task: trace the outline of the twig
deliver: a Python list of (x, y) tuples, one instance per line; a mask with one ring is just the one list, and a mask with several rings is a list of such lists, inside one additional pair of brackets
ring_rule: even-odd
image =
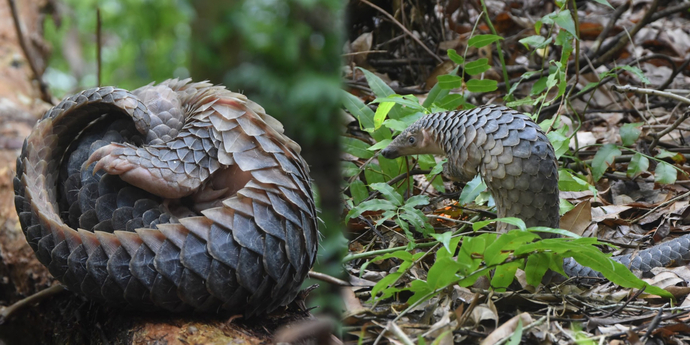
[(17, 10), (16, 5), (14, 0), (7, 0), (10, 7), (17, 36), (17, 40), (18, 40), (34, 76), (34, 77), (38, 83), (41, 95), (41, 99), (47, 103), (52, 104), (52, 100), (47, 89), (47, 85), (43, 81), (39, 73), (32, 54), (31, 55), (27, 45), (24, 39), (24, 35), (21, 26), (19, 15)]
[(97, 52), (96, 50), (97, 56), (97, 86), (101, 87), (101, 80), (102, 62), (101, 53), (102, 49), (101, 30), (101, 18), (100, 9), (98, 6), (96, 9), (96, 17), (97, 21), (96, 26), (96, 34)]
[(386, 53), (389, 51), (385, 50), (367, 50), (369, 51), (365, 51), (353, 52), (341, 54), (341, 57), (346, 57), (359, 55), (363, 54), (376, 53)]
[[(611, 89), (620, 93), (631, 92), (668, 98), (680, 101), (681, 102), (690, 105), (690, 99), (673, 93), (651, 89), (640, 88), (627, 85), (625, 86), (611, 85)], [(656, 147), (660, 138), (674, 130), (679, 126), (690, 116), (690, 112), (686, 112), (676, 120), (671, 126), (658, 133), (649, 133), (654, 138), (649, 147), (650, 151)]]
[(673, 124), (662, 131), (658, 133), (650, 133), (648, 134), (654, 138), (648, 149), (650, 151), (654, 149), (657, 145), (661, 137), (662, 137), (674, 130), (690, 116), (690, 112), (684, 112), (683, 115), (678, 118)]
[(443, 63), (443, 60), (432, 51), (420, 40), (415, 36), (403, 25), (398, 21), (390, 14), (381, 8), (367, 0), (359, 0), (362, 2), (375, 9), (380, 12), (400, 28), (418, 44), (432, 56), (440, 63)]
[[(500, 42), (500, 39), (495, 42), (498, 54), (502, 69), (503, 77), (505, 81), (506, 93), (510, 93), (510, 82), (509, 77), (507, 73), (506, 65), (505, 61)], [(485, 0), (480, 1), (485, 17), (485, 21), (491, 31), (493, 35), (498, 35), (490, 19), (488, 10), (486, 6)]]
[(676, 100), (684, 103), (690, 105), (690, 99), (670, 92), (656, 90), (654, 89), (640, 88), (627, 85), (623, 86), (616, 85), (612, 85), (611, 89), (619, 93), (632, 92), (668, 98)]
[(657, 211), (657, 210), (662, 208), (679, 200), (681, 200), (689, 196), (690, 196), (690, 192), (687, 192), (683, 194), (666, 201), (651, 209), (647, 212), (641, 216), (634, 219), (630, 221), (630, 225), (636, 223), (640, 220), (652, 213)]
[(601, 316), (600, 318), (608, 318), (621, 311), (626, 307), (627, 307), (630, 302), (634, 300), (642, 294), (646, 288), (646, 286), (642, 287), (644, 288), (638, 290), (633, 296), (629, 298), (621, 305), (608, 313)]
[[(607, 61), (615, 54), (628, 44), (629, 40), (628, 37), (633, 37), (644, 27), (651, 22), (654, 21), (653, 16), (654, 13), (658, 7), (660, 0), (654, 0), (649, 9), (645, 14), (641, 20), (631, 29), (628, 35), (622, 35), (612, 48), (607, 50), (604, 54), (596, 58), (593, 63), (595, 68), (602, 64), (603, 62)], [(585, 70), (588, 68), (587, 66), (582, 69)]]
[(9, 306), (5, 307), (0, 310), (0, 324), (4, 323), (9, 318), (15, 313), (33, 303), (39, 302), (44, 299), (62, 292), (67, 290), (61, 285), (57, 284), (45, 289), (40, 291), (21, 300)]
[(650, 336), (654, 330), (658, 327), (662, 320), (663, 314), (663, 308), (668, 304), (666, 304), (661, 307), (659, 307), (659, 309), (657, 313), (653, 319), (651, 320), (647, 329), (643, 336), (640, 340), (642, 344), (646, 344)]
[(332, 276), (328, 275), (324, 273), (316, 272), (312, 270), (308, 272), (308, 277), (314, 279), (320, 280), (327, 283), (334, 285), (347, 287), (352, 286), (350, 283)]
[(389, 321), (388, 326), (385, 328), (389, 331), (394, 334), (399, 341), (406, 345), (414, 345), (414, 344), (407, 336), (397, 325), (394, 321)]
[(609, 20), (604, 28), (592, 45), (591, 50), (598, 54), (600, 48), (602, 43), (607, 37), (610, 31), (614, 26), (616, 21), (620, 18), (622, 14), (630, 8), (630, 2), (626, 1), (624, 4), (615, 9)]

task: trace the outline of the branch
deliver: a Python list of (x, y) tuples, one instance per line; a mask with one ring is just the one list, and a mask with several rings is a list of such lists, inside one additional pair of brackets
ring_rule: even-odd
[(22, 30), (18, 12), (14, 0), (7, 0), (10, 7), (17, 36), (17, 40), (18, 40), (34, 76), (39, 85), (39, 89), (41, 94), (41, 99), (49, 104), (53, 104), (46, 85), (43, 81), (33, 58), (24, 39), (24, 35)]
[(418, 44), (432, 56), (440, 63), (443, 63), (443, 60), (427, 47), (420, 39), (415, 36), (403, 25), (398, 21), (390, 14), (381, 8), (366, 0), (359, 0), (362, 2), (375, 9), (380, 12), (400, 28)]

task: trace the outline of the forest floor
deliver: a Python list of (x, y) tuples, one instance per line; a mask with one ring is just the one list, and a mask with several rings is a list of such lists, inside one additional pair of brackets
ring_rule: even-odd
[[(347, 343), (369, 344), (536, 343), (687, 343), (690, 339), (689, 267), (675, 261), (676, 267), (658, 267), (641, 277), (646, 284), (624, 279), (570, 279), (541, 285), (531, 274), (527, 256), (519, 256), (512, 246), (502, 248), (505, 262), (489, 265), (489, 243), (472, 252), (474, 264), (468, 274), (460, 257), (473, 238), (491, 234), (473, 231), (470, 222), (495, 216), (492, 201), (476, 181), (461, 185), (440, 177), (440, 160), (423, 156), (388, 160), (377, 154), (395, 134), (425, 113), (501, 103), (531, 115), (548, 133), (560, 162), (561, 228), (580, 236), (599, 238), (598, 252), (635, 255), (640, 250), (690, 233), (690, 167), (687, 162), (688, 106), (690, 31), (689, 3), (674, 1), (571, 1), (560, 8), (552, 2), (443, 1), (438, 4), (405, 0), (384, 6), (364, 1), (351, 1), (346, 73), (348, 130), (344, 140), (345, 197), (347, 201), (349, 253), (345, 260), (352, 288), (346, 290), (344, 323)], [(671, 293), (663, 297), (649, 292), (656, 287)], [(497, 280), (498, 272), (511, 275), (508, 282)], [(536, 255), (547, 253), (548, 249), (530, 252)], [(612, 86), (630, 87), (618, 92)]]

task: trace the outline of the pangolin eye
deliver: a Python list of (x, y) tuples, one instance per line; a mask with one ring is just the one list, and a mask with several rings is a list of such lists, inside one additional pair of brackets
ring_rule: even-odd
[(416, 140), (415, 137), (409, 137), (409, 138), (408, 140), (410, 144), (414, 144)]

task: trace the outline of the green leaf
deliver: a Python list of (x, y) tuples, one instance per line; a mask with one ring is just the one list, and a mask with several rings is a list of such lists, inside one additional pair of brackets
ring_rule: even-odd
[(546, 89), (547, 85), (546, 85), (548, 77), (542, 77), (536, 81), (533, 85), (530, 94), (533, 95), (537, 95), (544, 91)]
[[(399, 174), (402, 170), (402, 166), (407, 157), (400, 157), (392, 160), (388, 159), (379, 159), (378, 164), (381, 170), (381, 172), (385, 178), (384, 180), (390, 179)], [(370, 181), (373, 182), (383, 182), (381, 181)], [(367, 176), (367, 181), (369, 181), (368, 178)]]
[(395, 94), (394, 90), (385, 82), (380, 78), (373, 73), (365, 69), (358, 67), (358, 69), (364, 74), (366, 79), (369, 86), (376, 96), (378, 98), (383, 98)]
[(472, 79), (466, 82), (467, 87), (468, 91), (481, 93), (484, 92), (491, 92), (497, 90), (497, 81), (493, 80), (482, 80)]
[(458, 65), (462, 65), (464, 63), (464, 59), (462, 56), (458, 55), (455, 49), (450, 49), (447, 51), (448, 55), (448, 56), (452, 61)]
[(452, 237), (452, 233), (451, 231), (447, 231), (440, 234), (434, 233), (430, 235), (439, 242), (442, 243), (448, 252), (451, 252), (450, 243)]
[(437, 259), (437, 260), (429, 270), (427, 276), (427, 283), (430, 288), (434, 290), (436, 289), (445, 287), (458, 280), (458, 278), (454, 274), (464, 265), (448, 257)]
[(482, 179), (480, 175), (476, 175), (472, 180), (465, 185), (458, 200), (460, 204), (468, 204), (473, 202), (479, 194), (487, 188)]
[(524, 270), (527, 282), (529, 284), (536, 287), (541, 283), (543, 277), (546, 273), (551, 264), (550, 265), (551, 257), (544, 253), (536, 253), (529, 256)]
[(483, 35), (477, 35), (469, 39), (469, 41), (467, 42), (469, 46), (477, 48), (480, 48), (488, 45), (499, 40), (502, 40), (503, 38), (499, 36), (490, 34), (487, 34)]
[(608, 6), (609, 8), (614, 9), (614, 7), (613, 6), (609, 4), (607, 0), (592, 0), (594, 1), (601, 4)]
[(649, 167), (649, 159), (638, 152), (636, 152), (631, 159), (630, 163), (628, 164), (628, 168), (626, 174), (627, 176), (632, 178), (636, 176), (640, 173), (646, 171)]
[(552, 143), (554, 148), (556, 159), (558, 159), (569, 150), (570, 137), (564, 135), (559, 131), (551, 131), (547, 133), (548, 140)]
[(360, 124), (362, 129), (374, 129), (374, 113), (362, 100), (348, 92), (344, 92), (344, 96), (343, 104), (348, 111), (358, 120)]
[(373, 157), (374, 153), (370, 151), (368, 151), (369, 145), (363, 141), (350, 137), (341, 137), (342, 143), (342, 147), (344, 152), (351, 154), (359, 158), (366, 159)]
[(381, 199), (370, 199), (362, 202), (351, 210), (348, 213), (346, 217), (349, 219), (359, 216), (364, 212), (387, 211), (393, 211), (397, 209), (398, 206), (387, 200)]
[(576, 252), (572, 252), (572, 256), (578, 263), (591, 268), (603, 274), (610, 281), (622, 287), (640, 289), (645, 288), (646, 292), (669, 298), (673, 296), (667, 291), (655, 286), (651, 286), (635, 276), (627, 267), (611, 259), (595, 247), (590, 250)]
[(464, 68), (466, 73), (470, 75), (477, 75), (482, 73), (492, 68), (488, 65), (488, 59), (486, 58), (481, 58), (474, 61), (470, 62), (466, 64)]
[(549, 44), (547, 43), (545, 44), (546, 40), (543, 36), (537, 35), (532, 35), (519, 40), (519, 42), (523, 44), (525, 47), (529, 49), (531, 47), (535, 49), (540, 49)]
[(622, 69), (632, 74), (644, 84), (649, 84), (651, 83), (642, 70), (634, 66), (624, 65), (622, 66), (618, 66), (613, 68), (608, 72), (612, 72), (619, 69)]
[(509, 341), (505, 344), (508, 345), (518, 345), (521, 343), (523, 331), (522, 319), (518, 318), (518, 323), (516, 328), (514, 332), (510, 336)]
[[(448, 93), (448, 89), (443, 89), (439, 83), (436, 83), (429, 92), (425, 100), (422, 105), (426, 108), (431, 108), (432, 105), (439, 100), (444, 98)], [(456, 66), (451, 72), (446, 75), (456, 76), (460, 66)]]
[(378, 256), (370, 260), (370, 261), (375, 262), (392, 258), (396, 258), (400, 259), (404, 261), (414, 261), (413, 255), (407, 251), (401, 250), (391, 253), (387, 253), (383, 255)]
[(347, 215), (345, 220), (346, 222), (355, 217), (357, 217), (363, 213), (369, 211), (392, 210), (398, 209), (396, 208), (398, 207), (387, 200), (375, 199), (364, 201), (349, 211)]
[(373, 102), (376, 103), (392, 102), (398, 104), (399, 104), (416, 112), (423, 112), (424, 110), (423, 106), (420, 105), (417, 97), (413, 95), (406, 95), (402, 96), (398, 95), (393, 95), (389, 97), (376, 98)]
[(391, 296), (395, 292), (390, 291), (386, 293), (379, 297), (377, 297), (378, 293), (383, 291), (384, 289), (388, 288), (389, 285), (394, 283), (402, 274), (397, 272), (396, 273), (392, 273), (388, 275), (379, 281), (372, 289), (371, 294), (372, 298), (377, 299), (383, 299)]
[(620, 129), (620, 134), (622, 141), (623, 146), (630, 146), (634, 144), (638, 139), (641, 133), (640, 129), (638, 127), (642, 126), (642, 123), (627, 123), (622, 125)]
[(474, 272), (482, 265), (482, 257), (486, 249), (487, 243), (493, 243), (497, 237), (495, 233), (485, 234), (474, 237), (463, 237), (463, 243), (458, 254), (457, 261), (466, 264), (468, 267), (461, 267), (458, 272), (464, 278), (462, 281), (462, 286), (468, 286), (473, 284), (481, 276), (491, 274), (488, 270), (482, 274), (471, 274)]
[(377, 129), (380, 127), (390, 111), (395, 104), (394, 102), (382, 102), (378, 107), (375, 113), (374, 120), (374, 128)]
[(584, 180), (574, 175), (570, 171), (563, 169), (559, 169), (559, 183), (558, 181), (559, 190), (564, 191), (583, 191), (587, 190), (592, 186)]
[(655, 182), (662, 184), (672, 184), (676, 181), (677, 177), (677, 171), (672, 165), (665, 162), (659, 162), (655, 170)]
[[(395, 95), (394, 90), (389, 86), (381, 79), (373, 73), (365, 69), (358, 67), (359, 70), (363, 72), (371, 89), (378, 98), (383, 98)], [(403, 117), (404, 113), (399, 105), (397, 105), (390, 109), (389, 114), (388, 114), (390, 118), (398, 119)], [(374, 139), (378, 140), (377, 138)]]
[(614, 162), (615, 158), (621, 155), (623, 153), (613, 144), (605, 144), (598, 150), (594, 157), (592, 161), (592, 172), (594, 181), (598, 181), (602, 177), (604, 173)]
[(569, 32), (572, 36), (577, 38), (577, 32), (576, 34), (575, 24), (571, 15), (570, 10), (561, 11), (553, 18), (554, 22), (562, 28)]
[[(365, 180), (370, 183), (383, 182), (387, 181), (384, 177), (384, 173), (380, 165), (375, 163), (371, 163), (366, 166), (364, 172), (365, 176)], [(390, 160), (381, 159), (381, 162), (390, 161)]]
[(449, 94), (440, 101), (435, 103), (438, 106), (446, 110), (454, 110), (464, 103), (465, 103), (465, 99), (463, 95), (461, 94)]
[(429, 199), (428, 195), (416, 195), (409, 198), (405, 201), (405, 205), (411, 207), (415, 207), (429, 204)]
[(381, 193), (384, 197), (386, 199), (391, 202), (397, 206), (403, 205), (403, 197), (392, 187), (386, 183), (372, 183), (369, 187)]
[(574, 205), (567, 200), (562, 198), (560, 198), (559, 201), (559, 215), (563, 215), (569, 211), (575, 208), (575, 205)]
[(413, 296), (408, 299), (407, 303), (411, 305), (417, 302), (434, 291), (427, 283), (421, 280), (413, 280), (410, 284), (409, 288), (405, 289), (414, 292)]
[(407, 205), (404, 205), (400, 208), (404, 211), (399, 215), (399, 218), (405, 220), (415, 227), (417, 231), (426, 235), (432, 233), (433, 229), (426, 216), (422, 211)]
[(383, 126), (398, 132), (402, 132), (410, 125), (400, 120), (388, 119), (383, 122)]
[[(462, 236), (452, 237), (452, 231), (448, 231), (444, 233), (450, 233), (449, 239), (446, 247), (444, 243), (444, 247), (439, 249), (436, 253), (437, 259), (447, 257), (451, 258), (455, 256), (455, 252), (457, 248), (459, 243), (463, 238)], [(463, 262), (462, 260), (458, 262)]]
[(539, 236), (533, 233), (521, 230), (512, 230), (501, 235), (494, 241), (488, 245), (484, 253), (484, 260), (488, 266), (502, 263), (511, 254), (509, 251), (519, 248), (525, 244), (530, 243), (539, 238)]
[(441, 89), (451, 90), (450, 89), (460, 88), (461, 87), (463, 82), (462, 78), (456, 75), (442, 75), (437, 77), (438, 81), (437, 86), (438, 84)]
[(367, 189), (364, 183), (360, 180), (355, 180), (357, 181), (353, 181), (350, 185), (350, 190), (353, 200), (354, 204), (357, 205), (367, 198), (369, 194)]
[(581, 238), (582, 237), (578, 235), (567, 230), (562, 229), (558, 229), (547, 227), (537, 226), (533, 226), (535, 227), (531, 227), (527, 228), (527, 231), (534, 233), (539, 233), (541, 232), (555, 234), (559, 235), (561, 237), (577, 238)]
[(526, 226), (523, 220), (513, 217), (507, 217), (503, 218), (499, 218), (486, 220), (473, 223), (473, 230), (476, 231), (492, 223), (500, 221), (509, 224), (516, 226), (519, 230), (526, 230)]
[(493, 276), (491, 282), (491, 286), (495, 288), (498, 291), (505, 291), (505, 288), (510, 285), (515, 278), (515, 276), (517, 269), (522, 267), (524, 260), (525, 259), (522, 259), (509, 262), (501, 265), (496, 268)]
[(367, 150), (372, 151), (376, 151), (384, 148), (389, 145), (392, 141), (392, 139), (384, 139), (371, 146), (367, 148)]
[(341, 161), (341, 171), (343, 176), (346, 177), (350, 177), (358, 175), (361, 171), (357, 165), (352, 162), (346, 161)]
[(670, 158), (675, 162), (680, 163), (684, 163), (685, 160), (683, 156), (679, 153), (668, 151), (663, 149), (659, 149), (658, 148), (659, 152), (655, 157), (659, 159)]

